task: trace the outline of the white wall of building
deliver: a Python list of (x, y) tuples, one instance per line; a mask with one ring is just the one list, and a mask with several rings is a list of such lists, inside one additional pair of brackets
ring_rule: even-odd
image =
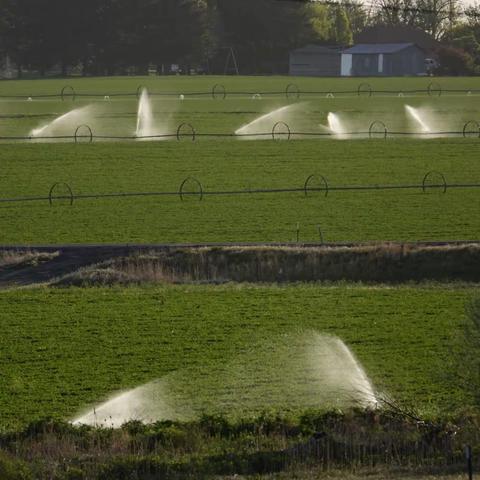
[(379, 54), (378, 59), (378, 73), (383, 73), (384, 67), (384, 56), (383, 54)]
[(352, 74), (352, 54), (342, 54), (341, 57), (341, 76), (351, 76)]

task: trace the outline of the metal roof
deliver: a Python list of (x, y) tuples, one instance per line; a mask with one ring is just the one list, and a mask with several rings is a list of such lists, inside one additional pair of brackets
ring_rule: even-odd
[(352, 47), (348, 49), (343, 51), (343, 53), (348, 54), (386, 54), (395, 53), (415, 45), (412, 43), (384, 43), (382, 44), (359, 44)]
[(404, 25), (376, 25), (367, 28), (354, 36), (354, 45), (365, 44), (394, 43), (413, 43), (423, 50), (433, 50), (442, 45), (430, 35), (423, 30), (415, 27)]
[(336, 55), (341, 53), (341, 48), (337, 47), (338, 48), (330, 48), (323, 46), (311, 44), (306, 46), (292, 51), (291, 53), (317, 54), (323, 54)]

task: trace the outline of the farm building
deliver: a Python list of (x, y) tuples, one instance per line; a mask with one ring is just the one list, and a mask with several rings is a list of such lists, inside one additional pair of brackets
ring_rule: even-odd
[(315, 45), (306, 45), (308, 46), (290, 52), (290, 75), (299, 76), (339, 76), (341, 64), (341, 48), (331, 48)]
[(430, 35), (418, 28), (402, 25), (396, 26), (376, 25), (356, 34), (354, 38), (354, 47), (346, 49), (311, 45), (290, 52), (290, 75), (326, 76), (347, 76), (380, 75), (384, 76), (403, 75), (420, 75), (426, 73), (426, 59), (435, 59), (437, 49), (442, 45)]
[(426, 74), (426, 61), (427, 55), (423, 50), (413, 43), (383, 43), (373, 44), (362, 44), (356, 45), (342, 52), (341, 59), (341, 76), (393, 76), (416, 75)]
[(290, 52), (290, 75), (299, 76), (393, 76), (420, 75), (426, 74), (426, 60), (428, 56), (425, 50), (412, 43), (368, 43), (356, 45), (343, 51), (337, 49), (314, 45), (310, 45)]

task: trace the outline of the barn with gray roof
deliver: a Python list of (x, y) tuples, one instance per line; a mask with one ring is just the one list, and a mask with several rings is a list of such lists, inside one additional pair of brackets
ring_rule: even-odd
[(359, 44), (343, 51), (341, 57), (341, 76), (395, 76), (422, 75), (426, 73), (426, 61), (427, 55), (424, 50), (412, 43), (374, 43), (370, 44)]

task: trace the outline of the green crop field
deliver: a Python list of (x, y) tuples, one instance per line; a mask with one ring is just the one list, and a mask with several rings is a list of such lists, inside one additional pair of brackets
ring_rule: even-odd
[[(133, 78), (8, 81), (0, 83), (0, 136), (25, 136), (73, 109), (90, 105), (89, 109), (50, 133), (69, 137), (60, 142), (40, 140), (1, 141), (0, 198), (5, 199), (24, 197), (47, 197), (53, 183), (68, 182), (76, 196), (121, 193), (178, 192), (181, 182), (191, 175), (200, 181), (205, 192), (232, 190), (245, 192), (257, 189), (302, 188), (310, 175), (316, 175), (311, 187), (321, 187), (320, 174), (326, 178), (331, 188), (347, 185), (418, 185), (418, 189), (385, 191), (331, 191), (327, 199), (322, 192), (311, 192), (307, 199), (303, 192), (225, 196), (188, 197), (183, 203), (177, 195), (76, 200), (72, 208), (58, 199), (51, 208), (47, 200), (0, 204), (0, 243), (169, 242), (237, 241), (294, 241), (298, 224), (302, 241), (319, 240), (319, 227), (326, 241), (403, 240), (453, 240), (478, 238), (480, 200), (476, 189), (450, 189), (442, 196), (436, 188), (423, 193), (420, 186), (425, 173), (434, 170), (443, 174), (448, 184), (480, 183), (480, 172), (477, 160), (478, 140), (472, 130), (466, 139), (460, 134), (466, 122), (480, 120), (480, 99), (475, 90), (475, 79), (459, 78), (361, 79), (375, 90), (389, 90), (394, 93), (369, 96), (347, 93), (328, 98), (323, 94), (302, 94), (298, 100), (284, 96), (285, 85), (294, 82), (302, 92), (356, 91), (359, 79), (339, 79), (200, 77)], [(155, 131), (174, 135), (179, 124), (190, 122), (199, 136), (193, 143), (186, 133), (180, 141), (102, 141), (96, 137), (92, 145), (74, 145), (72, 136), (79, 124), (89, 124), (95, 136), (134, 136), (137, 123), (137, 86), (145, 85), (151, 93), (170, 92), (171, 96), (151, 96)], [(364, 138), (372, 121), (383, 121), (390, 132), (414, 132), (416, 127), (404, 112), (406, 104), (419, 108), (435, 132), (458, 132), (433, 139), (398, 136), (385, 140)], [(271, 111), (286, 106), (292, 107), (258, 126), (259, 131), (266, 134), (264, 141), (249, 141), (229, 137), (205, 138), (201, 134), (233, 134), (238, 128)], [(304, 138), (298, 133), (325, 133), (329, 112), (335, 112), (350, 132), (362, 133), (343, 140), (322, 137)], [(272, 141), (270, 133), (275, 121), (286, 121), (294, 135), (291, 141)], [(71, 85), (79, 95), (76, 100), (37, 96), (58, 95), (65, 84)], [(227, 99), (212, 99), (209, 92), (214, 84), (225, 85)], [(433, 80), (445, 90), (442, 96), (429, 95), (424, 91)], [(253, 92), (263, 92), (261, 99), (252, 99)], [(180, 101), (179, 94), (197, 94)], [(60, 196), (66, 192), (60, 188), (53, 193)], [(395, 94), (397, 90), (405, 91), (403, 98)], [(189, 182), (186, 191), (197, 188)]]
[[(238, 365), (237, 379), (241, 385), (250, 384), (249, 389), (255, 388), (255, 363), (249, 363), (257, 353), (273, 372), (286, 371), (293, 360), (290, 354), (281, 359), (274, 352), (275, 338), (306, 330), (340, 337), (355, 353), (378, 391), (401, 404), (414, 406), (424, 414), (452, 413), (471, 404), (470, 393), (459, 385), (457, 376), (460, 351), (464, 348), (462, 326), (465, 321), (465, 305), (476, 292), (471, 288), (426, 287), (372, 288), (349, 286), (237, 287), (233, 286), (210, 286), (91, 289), (43, 289), (3, 292), (0, 298), (0, 322), (2, 326), (0, 368), (0, 409), (3, 426), (14, 425), (46, 416), (73, 418), (82, 408), (96, 403), (121, 389), (132, 388), (170, 374), (183, 381), (191, 400), (212, 413), (222, 412), (222, 405), (215, 401), (219, 394), (219, 373), (225, 364)], [(271, 409), (286, 411), (299, 404), (280, 395), (271, 400)], [(241, 387), (233, 382), (230, 387), (235, 398), (240, 394)], [(241, 400), (237, 404), (236, 414), (241, 413)]]
[(369, 83), (373, 89), (396, 91), (403, 91), (419, 89), (426, 89), (430, 83), (434, 82), (440, 85), (443, 89), (466, 90), (473, 90), (478, 89), (478, 81), (476, 77), (392, 77), (384, 78), (380, 77), (364, 78), (324, 78), (280, 76), (266, 77), (248, 76), (149, 76), (147, 77), (114, 77), (78, 78), (74, 77), (66, 79), (24, 80), (19, 81), (13, 80), (1, 81), (1, 95), (20, 95), (29, 96), (55, 94), (59, 94), (62, 88), (67, 85), (72, 86), (78, 94), (94, 93), (103, 95), (125, 93), (135, 93), (138, 86), (145, 86), (153, 92), (189, 93), (210, 91), (214, 85), (219, 84), (225, 86), (227, 92), (283, 92), (288, 84), (296, 84), (303, 91), (337, 91), (356, 90), (360, 83)]
[[(281, 114), (279, 120), (287, 122), (293, 133), (324, 133), (320, 125), (325, 125), (329, 111), (339, 113), (348, 130), (366, 132), (373, 121), (383, 121), (391, 132), (411, 131), (415, 126), (405, 117), (405, 105), (421, 108), (428, 117), (433, 130), (461, 132), (466, 122), (479, 119), (480, 94), (476, 78), (324, 79), (281, 77), (129, 77), (115, 78), (21, 81), (5, 81), (0, 84), (0, 136), (28, 136), (31, 130), (43, 126), (69, 111), (90, 105), (92, 109), (78, 115), (75, 120), (59, 130), (58, 134), (72, 136), (77, 126), (84, 123), (90, 125), (95, 135), (117, 136), (131, 136), (135, 134), (137, 109), (137, 89), (143, 85), (150, 92), (157, 133), (174, 135), (180, 123), (187, 122), (193, 125), (198, 134), (218, 133), (231, 134), (245, 124), (276, 109), (289, 105), (291, 109)], [(374, 93), (372, 98), (363, 92), (360, 96), (356, 93), (360, 84), (366, 83), (375, 91), (388, 91), (389, 93)], [(78, 96), (73, 102), (70, 89), (65, 90), (64, 102), (58, 97), (66, 85), (72, 87)], [(214, 85), (221, 85), (215, 101), (211, 93)], [(263, 126), (264, 133), (270, 134), (274, 122)], [(287, 100), (286, 87), (292, 83), (297, 86), (291, 90)], [(431, 83), (435, 84), (429, 96), (427, 90)], [(327, 92), (334, 92), (334, 98), (326, 98)], [(295, 92), (298, 86), (301, 93), (297, 100)], [(227, 97), (223, 99), (222, 87), (226, 89)], [(261, 92), (261, 98), (253, 98), (257, 92)], [(441, 88), (443, 93), (439, 97), (437, 88)], [(397, 92), (405, 92), (399, 97)], [(180, 95), (186, 98), (180, 101)]]
[[(423, 193), (420, 186), (426, 173), (434, 169), (444, 174), (448, 183), (480, 183), (480, 165), (477, 160), (479, 142), (469, 139), (446, 139), (425, 141), (404, 139), (392, 141), (369, 140), (349, 141), (233, 142), (202, 141), (197, 143), (155, 142), (119, 144), (67, 145), (3, 145), (1, 151), (0, 198), (45, 197), (42, 201), (0, 204), (0, 244), (147, 242), (295, 241), (297, 223), (302, 241), (319, 241), (319, 225), (326, 241), (405, 240), (473, 240), (478, 238), (480, 197), (478, 189), (449, 189), (445, 195), (436, 187)], [(306, 198), (303, 191), (291, 193), (206, 196), (200, 202), (198, 196), (189, 196), (182, 202), (176, 193), (185, 177), (193, 176), (201, 182), (205, 192), (228, 190), (245, 191), (266, 188), (303, 188), (306, 178), (313, 174), (317, 176), (311, 186), (320, 188), (319, 175), (326, 177), (330, 187), (345, 185), (419, 185), (413, 190), (371, 191), (331, 191), (326, 198), (323, 192), (310, 192)], [(77, 195), (167, 191), (175, 195), (75, 200), (72, 207), (67, 200), (54, 200), (51, 207), (47, 199), (51, 186), (57, 182), (67, 182)], [(189, 182), (186, 190), (195, 192), (198, 187)], [(66, 194), (65, 188), (60, 188), (55, 195)]]
[[(392, 92), (357, 96), (358, 79), (332, 79), (168, 77), (20, 81), (0, 82), (0, 137), (25, 136), (73, 109), (91, 106), (62, 127), (63, 141), (1, 139), (0, 200), (9, 200), (0, 203), (0, 244), (216, 242), (280, 242), (296, 240), (297, 227), (300, 241), (318, 241), (321, 233), (326, 241), (474, 240), (478, 238), (480, 190), (470, 187), (421, 190), (422, 180), (428, 171), (442, 172), (448, 184), (480, 184), (479, 141), (474, 133), (463, 139), (460, 133), (466, 122), (480, 120), (480, 99), (474, 78), (361, 79), (373, 88)], [(23, 423), (48, 414), (65, 418), (123, 388), (130, 388), (169, 374), (208, 377), (208, 370), (254, 346), (296, 329), (337, 335), (351, 347), (380, 391), (403, 403), (416, 405), (424, 412), (445, 412), (471, 404), (470, 393), (455, 385), (455, 356), (460, 347), (465, 302), (475, 294), (475, 288), (453, 288), (448, 286), (368, 289), (357, 286), (227, 287), (198, 286), (95, 289), (45, 289), (4, 292), (0, 295), (2, 332), (0, 413), (5, 424)], [(181, 122), (191, 123), (199, 135), (194, 143), (187, 137), (165, 141), (102, 141), (98, 135), (134, 136), (137, 123), (137, 86), (147, 86), (150, 94), (170, 92), (171, 96), (151, 95), (154, 122), (163, 133), (174, 133)], [(274, 120), (287, 122), (294, 134), (292, 141), (257, 141), (201, 137), (209, 133), (233, 134), (237, 129), (272, 110), (291, 106)], [(419, 109), (437, 134), (428, 139), (408, 136), (368, 139), (366, 133), (372, 121), (383, 121), (391, 133), (417, 131), (405, 112), (405, 104)], [(348, 138), (304, 138), (299, 134), (325, 132), (329, 111), (337, 114), (349, 132), (363, 132)], [(57, 182), (69, 184), (74, 194), (85, 198), (47, 200), (51, 186)], [(188, 176), (200, 181), (205, 195), (189, 195), (182, 201), (177, 191)], [(88, 124), (96, 137), (92, 144), (74, 143), (72, 136), (79, 122)], [(415, 189), (351, 191), (335, 187), (415, 185)], [(321, 175), (327, 180), (331, 192), (302, 190), (309, 176), (316, 175), (310, 186), (322, 188)], [(41, 95), (57, 95), (67, 83), (79, 94), (75, 100)], [(228, 94), (225, 100), (211, 98), (210, 91), (214, 84), (224, 85)], [(284, 91), (288, 83), (296, 83), (301, 91), (300, 99), (286, 98)], [(428, 95), (425, 90), (432, 80), (442, 85), (443, 95)], [(285, 188), (295, 192), (251, 193), (256, 190)], [(118, 194), (149, 194), (169, 191), (170, 195), (114, 196)], [(327, 98), (325, 92), (353, 91)], [(199, 187), (189, 181), (186, 190), (193, 193)], [(209, 195), (228, 190), (245, 194)], [(52, 196), (68, 194), (61, 185)], [(268, 122), (260, 127), (268, 134), (273, 126)], [(283, 408), (281, 396), (276, 407)]]

